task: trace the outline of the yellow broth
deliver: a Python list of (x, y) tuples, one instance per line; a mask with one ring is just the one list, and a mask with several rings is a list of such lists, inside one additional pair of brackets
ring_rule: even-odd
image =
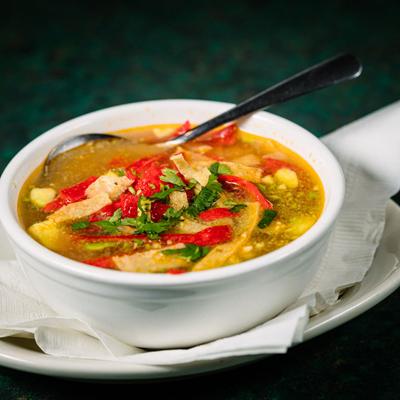
[[(86, 217), (57, 224), (57, 240), (52, 240), (50, 231), (46, 231), (43, 236), (31, 232), (30, 227), (51, 217), (43, 209), (32, 201), (32, 188), (52, 188), (57, 196), (61, 189), (72, 186), (92, 176), (100, 176), (108, 173), (110, 169), (118, 172), (122, 168), (118, 164), (125, 166), (132, 164), (136, 160), (160, 153), (160, 149), (152, 145), (136, 144), (117, 139), (91, 142), (59, 155), (51, 162), (48, 174), (44, 176), (40, 174), (41, 167), (33, 172), (21, 189), (18, 205), (19, 218), (22, 224), (37, 241), (60, 254), (78, 261), (142, 254), (144, 258), (151, 252), (162, 252), (162, 258), (156, 258), (146, 267), (113, 267), (118, 269), (136, 272), (170, 272), (174, 273), (196, 271), (197, 263), (201, 264), (201, 258), (193, 261), (184, 253), (167, 256), (163, 249), (176, 246), (180, 249), (187, 246), (163, 241), (157, 235), (151, 238), (126, 240), (97, 240), (89, 242), (75, 239), (80, 233), (71, 228), (72, 224), (80, 221), (87, 222)], [(256, 182), (258, 190), (272, 203), (276, 216), (268, 225), (262, 228), (255, 226), (246, 240), (242, 240), (234, 252), (222, 261), (220, 265), (205, 264), (204, 269), (219, 267), (257, 257), (277, 249), (291, 242), (310, 228), (320, 216), (324, 203), (324, 193), (320, 179), (308, 163), (298, 155), (276, 141), (249, 134), (238, 129), (236, 143), (232, 145), (223, 145), (195, 142), (187, 144), (178, 149), (186, 154), (193, 154), (204, 163), (203, 159), (211, 158), (216, 162), (249, 167), (262, 171), (261, 181)], [(252, 204), (256, 201), (250, 193), (235, 186), (226, 188), (224, 184), (218, 200), (209, 208), (228, 208), (235, 204)], [(201, 222), (201, 228), (213, 227), (226, 224), (233, 227), (233, 236), (230, 240), (235, 242), (240, 218), (223, 218), (210, 221), (199, 220), (199, 216), (189, 216), (183, 212), (178, 225), (173, 225), (166, 233), (181, 233), (179, 226), (185, 226), (186, 221), (195, 226)], [(179, 125), (158, 125), (130, 129), (118, 132), (127, 135), (135, 135), (141, 132), (171, 132)], [(281, 168), (292, 171), (290, 177), (295, 173), (297, 181), (296, 187), (288, 187), (278, 172)], [(283, 166), (272, 174), (264, 166), (266, 158), (281, 161)], [(135, 233), (134, 228), (119, 227), (121, 235)], [(227, 248), (225, 243), (215, 245), (205, 246), (209, 252), (219, 246)], [(198, 183), (191, 190), (196, 198), (201, 188)], [(261, 206), (257, 217), (260, 221), (264, 212)], [(176, 149), (168, 151), (168, 156), (176, 153)], [(246, 213), (244, 207), (237, 215)]]

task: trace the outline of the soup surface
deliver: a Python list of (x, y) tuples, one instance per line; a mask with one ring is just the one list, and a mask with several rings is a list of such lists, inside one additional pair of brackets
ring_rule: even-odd
[[(46, 247), (64, 256), (95, 266), (133, 272), (164, 273), (176, 274), (220, 267), (257, 257), (284, 246), (306, 232), (320, 216), (324, 203), (322, 184), (313, 169), (299, 156), (275, 141), (248, 134), (231, 124), (210, 132), (196, 141), (162, 152), (159, 147), (116, 139), (91, 142), (61, 154), (52, 161), (46, 177), (40, 174), (41, 167), (31, 175), (23, 187), (19, 197), (19, 218), (31, 236)], [(182, 134), (191, 127), (188, 121), (181, 125), (159, 125), (128, 129), (119, 133), (139, 137), (149, 135), (154, 138), (162, 139)]]

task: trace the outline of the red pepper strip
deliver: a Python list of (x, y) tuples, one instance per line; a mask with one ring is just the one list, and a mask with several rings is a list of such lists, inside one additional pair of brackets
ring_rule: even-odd
[(157, 201), (151, 204), (151, 212), (150, 210), (151, 220), (154, 222), (158, 222), (161, 220), (165, 213), (170, 207), (169, 205), (160, 201)]
[(67, 204), (65, 200), (59, 197), (57, 197), (57, 198), (50, 202), (46, 204), (46, 205), (43, 209), (44, 212), (48, 213), (52, 213), (54, 212), (63, 206)]
[(211, 143), (217, 145), (227, 145), (227, 146), (235, 144), (237, 140), (237, 132), (238, 128), (236, 124), (234, 123), (221, 128), (223, 129), (215, 130), (210, 132), (198, 139), (199, 142)]
[(205, 221), (213, 221), (217, 219), (226, 218), (231, 218), (237, 216), (238, 214), (231, 211), (230, 209), (226, 208), (214, 208), (202, 212), (198, 215), (200, 219), (204, 220)]
[(95, 213), (93, 214), (88, 218), (89, 222), (95, 222), (104, 220), (110, 218), (114, 213), (117, 209), (121, 207), (121, 203), (120, 201), (116, 201), (111, 204), (107, 205)]
[(191, 126), (190, 122), (191, 121), (187, 120), (185, 122), (172, 133), (169, 139), (172, 138), (179, 136), (185, 133), (190, 130)]
[(130, 193), (123, 193), (120, 197), (121, 210), (123, 219), (124, 218), (136, 218), (138, 214), (138, 200), (139, 200), (138, 196), (134, 195)]
[(170, 241), (174, 243), (195, 244), (199, 246), (210, 246), (219, 244), (227, 242), (231, 240), (233, 235), (232, 228), (228, 225), (223, 225), (219, 226), (215, 226), (207, 228), (194, 234), (162, 234), (160, 238), (164, 241)]
[(115, 267), (112, 257), (99, 257), (101, 258), (97, 258), (85, 260), (82, 262), (93, 266), (94, 266), (102, 268), (111, 269), (115, 269)]
[(115, 241), (124, 240), (131, 241), (135, 239), (146, 240), (147, 236), (143, 234), (139, 234), (135, 235), (134, 234), (130, 235), (74, 235), (74, 239), (79, 240), (90, 241), (88, 242), (97, 241)]
[(86, 193), (85, 195), (86, 189), (98, 178), (91, 175), (88, 179), (70, 187), (60, 190), (59, 194), (56, 199), (49, 203), (43, 208), (44, 212), (50, 213), (55, 211), (65, 205), (82, 200), (86, 198)]
[(168, 274), (172, 274), (174, 275), (186, 273), (188, 272), (187, 270), (175, 268), (172, 268), (167, 271)]
[(265, 173), (268, 174), (274, 174), (278, 169), (282, 168), (286, 168), (294, 170), (295, 166), (294, 165), (284, 161), (271, 158), (265, 158), (263, 162), (263, 168)]
[(228, 175), (219, 175), (218, 180), (223, 183), (234, 184), (238, 185), (248, 193), (255, 200), (259, 202), (264, 209), (273, 209), (273, 204), (269, 200), (265, 198), (259, 190), (256, 185), (242, 178), (236, 176)]

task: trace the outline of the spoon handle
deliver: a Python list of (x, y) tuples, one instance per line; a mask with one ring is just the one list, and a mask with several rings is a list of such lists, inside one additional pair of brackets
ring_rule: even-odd
[(256, 111), (261, 110), (265, 108), (328, 86), (358, 77), (362, 71), (362, 66), (356, 57), (350, 54), (344, 54), (322, 62), (307, 69), (265, 90), (242, 102), (236, 106), (222, 113), (167, 143), (177, 145), (192, 140), (206, 132), (228, 122), (232, 121)]

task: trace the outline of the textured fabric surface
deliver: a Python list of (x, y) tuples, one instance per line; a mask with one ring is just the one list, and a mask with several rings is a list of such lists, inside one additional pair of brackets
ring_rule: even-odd
[[(20, 2), (2, 8), (2, 22), (0, 26), (0, 128), (0, 168), (4, 167), (14, 154), (30, 140), (56, 124), (81, 114), (120, 103), (161, 98), (200, 98), (236, 102), (310, 64), (347, 49), (359, 55), (365, 66), (363, 75), (359, 80), (313, 94), (273, 108), (273, 112), (291, 119), (320, 136), (398, 99), (400, 92), (400, 64), (398, 16), (400, 10), (396, 2), (363, 2), (361, 6), (347, 1), (317, 2), (252, 1), (242, 2), (167, 2), (160, 8), (153, 2), (144, 2), (140, 5), (116, 1), (75, 6), (45, 2), (27, 7)], [(230, 371), (189, 381), (130, 387), (65, 382), (0, 368), (0, 399), (34, 400), (108, 398), (128, 390), (138, 398), (155, 396), (201, 399), (322, 399), (397, 398), (400, 389), (399, 334), (400, 296), (399, 291), (367, 313), (337, 329), (292, 350), (286, 356), (278, 356)]]

